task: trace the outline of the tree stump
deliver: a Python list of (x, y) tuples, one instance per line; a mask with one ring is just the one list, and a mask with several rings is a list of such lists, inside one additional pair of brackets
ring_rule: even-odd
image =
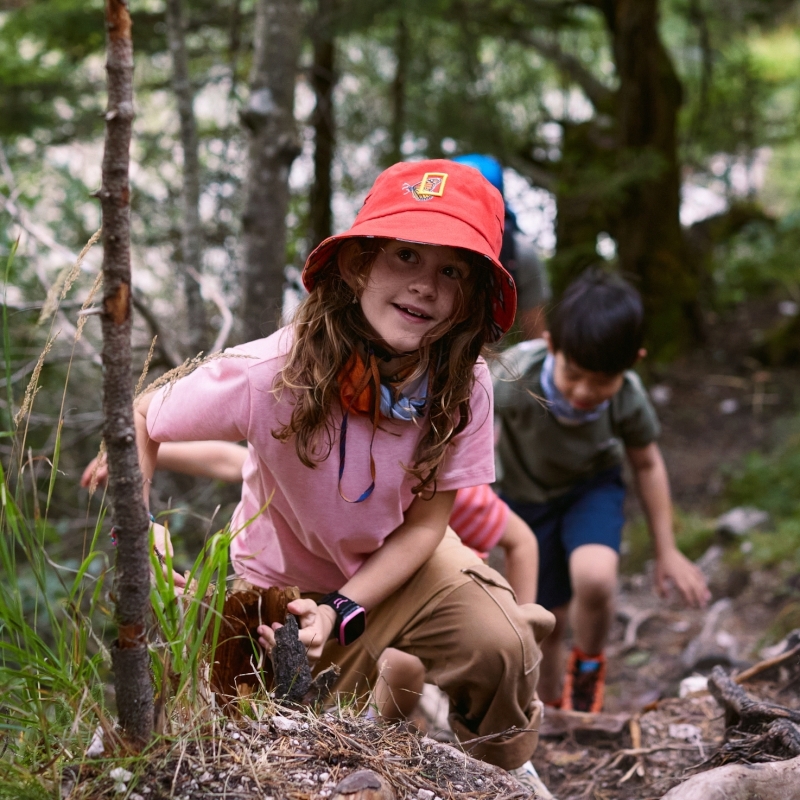
[[(301, 596), (297, 587), (278, 588), (270, 587), (269, 589), (232, 592), (225, 600), (221, 625), (210, 678), (211, 687), (224, 706), (242, 695), (249, 694), (262, 683), (269, 692), (274, 686), (275, 677), (272, 665), (259, 646), (257, 629), (259, 625), (270, 625), (277, 622), (285, 625), (287, 604)], [(211, 625), (205, 640), (209, 643), (213, 632)]]

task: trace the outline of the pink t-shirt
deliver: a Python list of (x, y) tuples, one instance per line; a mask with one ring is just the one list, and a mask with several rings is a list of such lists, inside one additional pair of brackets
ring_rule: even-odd
[[(377, 471), (375, 490), (363, 503), (347, 503), (338, 492), (340, 408), (335, 409), (329, 430), (331, 453), (313, 469), (303, 465), (297, 456), (293, 438), (283, 443), (272, 437), (272, 431), (289, 420), (293, 406), (290, 393), (277, 396), (271, 390), (291, 344), (291, 329), (285, 328), (266, 338), (226, 351), (225, 356), (205, 364), (170, 387), (161, 388), (150, 403), (147, 420), (149, 435), (157, 441), (248, 440), (248, 457), (244, 467), (242, 497), (231, 522), (232, 530), (241, 529), (231, 546), (232, 559), (238, 575), (257, 585), (298, 586), (301, 591), (327, 592), (339, 589), (403, 521), (404, 513), (414, 498), (410, 490), (416, 481), (401, 466), (410, 463), (424, 427), (413, 423), (382, 418), (372, 447)], [(454, 440), (438, 475), (437, 490), (453, 490), (494, 481), (493, 436), (493, 397), (488, 368), (481, 359), (475, 367), (476, 380), (471, 399), (471, 421)], [(367, 417), (349, 414), (346, 447), (346, 464), (341, 484), (345, 496), (356, 499), (370, 484), (369, 448), (373, 424)]]

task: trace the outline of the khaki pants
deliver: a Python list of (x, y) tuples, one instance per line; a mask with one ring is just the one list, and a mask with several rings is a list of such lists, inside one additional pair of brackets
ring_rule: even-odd
[[(476, 757), (509, 770), (519, 766), (531, 757), (537, 745), (542, 706), (536, 695), (541, 653), (538, 643), (552, 630), (555, 621), (552, 614), (536, 604), (518, 606), (507, 580), (483, 563), (450, 528), (429, 561), (402, 587), (368, 613), (365, 633), (353, 644), (344, 648), (334, 641), (327, 643), (315, 673), (335, 662), (342, 670), (333, 691), (355, 695), (365, 702), (378, 677), (378, 658), (386, 648), (393, 647), (420, 658), (426, 670), (426, 680), (438, 686), (450, 699), (450, 724), (467, 751)], [(501, 733), (515, 726), (518, 732), (471, 743), (468, 741)]]

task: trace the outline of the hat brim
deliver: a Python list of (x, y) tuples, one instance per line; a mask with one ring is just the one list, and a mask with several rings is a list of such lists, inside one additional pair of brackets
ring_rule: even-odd
[[(396, 212), (386, 217), (366, 220), (362, 223), (357, 222), (346, 232), (326, 239), (316, 247), (308, 257), (302, 275), (303, 286), (309, 291), (313, 289), (318, 274), (330, 261), (343, 241), (354, 238), (383, 238), (467, 249), (485, 257), (491, 265), (493, 289), (492, 307), (494, 327), (492, 341), (499, 339), (512, 325), (515, 317), (517, 297), (513, 278), (492, 253), (492, 247), (475, 227), (448, 213), (428, 209)], [(446, 216), (446, 224), (437, 224), (437, 219)]]

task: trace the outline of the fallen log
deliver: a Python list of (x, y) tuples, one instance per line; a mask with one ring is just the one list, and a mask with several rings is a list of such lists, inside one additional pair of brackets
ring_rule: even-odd
[(722, 766), (694, 776), (670, 790), (661, 800), (754, 800), (800, 800), (800, 756), (790, 760), (757, 764), (739, 764)]

